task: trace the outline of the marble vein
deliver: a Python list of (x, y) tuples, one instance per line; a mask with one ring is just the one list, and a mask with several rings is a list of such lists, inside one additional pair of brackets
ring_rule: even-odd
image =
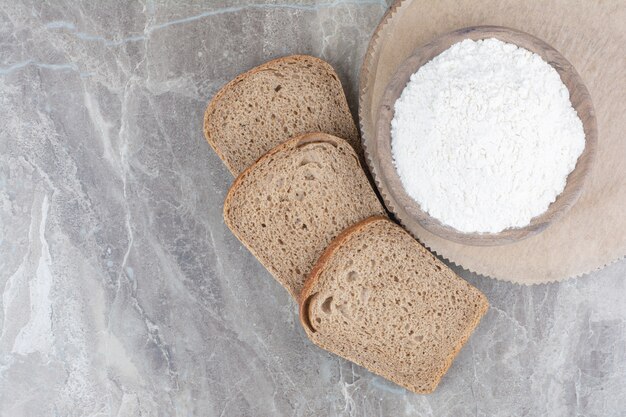
[(357, 6), (372, 5), (386, 7), (386, 2), (383, 0), (339, 0), (332, 2), (325, 2), (312, 5), (284, 4), (269, 3), (267, 4), (252, 4), (232, 7), (228, 7), (204, 12), (199, 14), (154, 25), (145, 27), (143, 35), (135, 35), (116, 40), (108, 39), (104, 37), (90, 34), (79, 31), (74, 23), (65, 21), (53, 21), (45, 24), (46, 29), (64, 29), (70, 31), (73, 35), (82, 40), (100, 42), (107, 46), (119, 46), (131, 42), (138, 42), (147, 40), (153, 32), (175, 25), (185, 24), (209, 17), (217, 16), (225, 14), (232, 14), (252, 10), (264, 10), (268, 11), (277, 10), (288, 10), (314, 12), (323, 9), (334, 8), (344, 6)]
[(92, 74), (85, 72), (80, 72), (78, 67), (75, 63), (59, 64), (53, 64), (37, 62), (31, 59), (16, 63), (4, 68), (0, 68), (0, 76), (8, 75), (26, 67), (31, 66), (48, 70), (57, 71), (71, 71), (78, 72), (81, 77), (87, 77)]
[(202, 136), (202, 116), (208, 99), (227, 81), (258, 63), (289, 53), (308, 53), (323, 57), (336, 67), (355, 110), (359, 66), (370, 36), (386, 7), (384, 0), (320, 0), (234, 3), (220, 0), (205, 4), (194, 2), (37, 2), (0, 2), (0, 48), (0, 258), (0, 417), (82, 416), (300, 416), (548, 416), (623, 417), (626, 413), (626, 261), (620, 261), (588, 276), (558, 284), (521, 287), (472, 275), (457, 268), (458, 273), (486, 293), (493, 307), (432, 396), (418, 396), (313, 346), (300, 327), (295, 303), (224, 226), (221, 206), (232, 178)]

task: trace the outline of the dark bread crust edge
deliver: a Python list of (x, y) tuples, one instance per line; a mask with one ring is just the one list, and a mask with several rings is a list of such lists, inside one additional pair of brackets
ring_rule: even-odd
[[(273, 59), (240, 74), (222, 87), (218, 91), (209, 102), (205, 111), (203, 121), (203, 130), (205, 138), (218, 156), (226, 166), (233, 176), (237, 177), (239, 173), (234, 170), (229, 164), (222, 151), (213, 140), (210, 128), (211, 116), (225, 94), (236, 85), (250, 76), (262, 71), (273, 69), (278, 64), (289, 60), (296, 61), (312, 60), (316, 62), (327, 70), (329, 74), (333, 75), (336, 79), (340, 87), (339, 92), (343, 98), (342, 102), (342, 108), (337, 110), (344, 112), (350, 116), (350, 120), (354, 121), (347, 103), (347, 98), (341, 82), (338, 75), (332, 66), (327, 62), (319, 58), (313, 56), (301, 54), (296, 54)], [(355, 123), (355, 130), (358, 132), (358, 128)]]
[[(335, 238), (320, 257), (311, 271), (306, 280), (300, 295), (299, 302), (299, 311), (300, 321), (307, 335), (312, 342), (324, 349), (323, 347), (318, 344), (314, 338), (315, 331), (312, 327), (309, 320), (308, 311), (310, 301), (310, 297), (316, 295), (311, 293), (315, 285), (318, 281), (327, 264), (336, 251), (349, 242), (352, 236), (371, 224), (380, 221), (386, 221), (392, 223), (409, 236), (419, 244), (408, 232), (391, 220), (384, 216), (372, 216), (348, 228)], [(418, 394), (428, 394), (433, 392), (437, 387), (442, 378), (448, 371), (454, 359), (465, 344), (489, 308), (489, 304), (485, 295), (479, 290), (467, 283), (467, 285), (477, 293), (479, 300), (478, 308), (475, 317), (464, 330), (460, 339), (451, 352), (446, 358), (441, 372), (436, 375), (432, 385), (426, 390), (420, 391), (414, 390), (395, 379), (390, 379), (397, 384), (413, 391)], [(426, 248), (425, 251), (438, 261)]]
[(297, 302), (299, 295), (294, 293), (292, 289), (278, 279), (276, 270), (270, 265), (266, 265), (257, 254), (242, 238), (237, 232), (234, 224), (228, 215), (235, 192), (248, 177), (254, 174), (257, 167), (267, 159), (283, 151), (300, 147), (314, 143), (328, 143), (336, 147), (340, 143), (344, 143), (345, 146), (352, 155), (360, 168), (362, 169), (359, 159), (353, 147), (344, 139), (328, 134), (320, 132), (302, 134), (292, 138), (275, 147), (262, 156), (254, 163), (239, 174), (231, 186), (226, 196), (223, 207), (223, 216), (225, 223), (235, 236), (275, 278), (291, 295)]
[[(376, 215), (367, 218), (347, 228), (343, 231), (334, 239), (331, 242), (322, 254), (312, 269), (305, 281), (302, 291), (298, 300), (300, 313), (301, 322), (303, 315), (303, 307), (305, 306), (307, 298), (311, 295), (310, 293), (319, 278), (319, 276), (326, 266), (327, 263), (337, 250), (343, 246), (353, 235), (370, 224), (382, 220), (390, 221), (387, 217)], [(308, 329), (304, 322), (301, 323)]]
[(353, 235), (370, 224), (378, 221), (385, 220), (390, 221), (386, 216), (375, 215), (358, 222), (347, 228), (334, 238), (324, 251), (313, 267), (306, 279), (299, 297), (297, 300), (299, 305), (299, 316), (302, 327), (303, 326), (308, 337), (315, 342), (310, 335), (316, 333), (309, 321), (308, 309), (310, 304), (310, 298), (316, 294), (310, 294), (313, 288), (319, 279), (320, 274), (325, 268), (327, 263), (337, 250), (343, 246)]
[(447, 372), (451, 366), (454, 360), (462, 348), (466, 343), (488, 310), (489, 306), (489, 303), (486, 297), (481, 291), (470, 285), (470, 287), (476, 291), (479, 299), (478, 310), (472, 322), (465, 329), (460, 339), (446, 359), (446, 361), (442, 370), (437, 376), (431, 390), (423, 393), (431, 393), (436, 389), (442, 378)]

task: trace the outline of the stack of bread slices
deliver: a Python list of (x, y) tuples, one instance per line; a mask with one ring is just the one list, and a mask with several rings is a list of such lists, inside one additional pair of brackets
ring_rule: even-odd
[(224, 202), (224, 219), (230, 229), (299, 303), (301, 322), (311, 341), (322, 348), (348, 359), (416, 393), (431, 393), (488, 308), (488, 302), (482, 293), (457, 276), (399, 226), (389, 219), (362, 167), (363, 157), (358, 133), (337, 74), (329, 64), (312, 56), (296, 55), (273, 60), (242, 74), (222, 88), (209, 103), (204, 120), (204, 133), (210, 144), (236, 178)]

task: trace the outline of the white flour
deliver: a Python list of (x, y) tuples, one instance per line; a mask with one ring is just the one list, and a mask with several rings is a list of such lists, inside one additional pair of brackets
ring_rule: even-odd
[(413, 75), (395, 105), (395, 114), (392, 123), (392, 152), (397, 171), (408, 194), (420, 204), (421, 208), (432, 216), (462, 232), (499, 232), (506, 228), (527, 226), (532, 218), (544, 212), (564, 188), (566, 181), (585, 145), (583, 126), (569, 99), (569, 93), (555, 70), (539, 56), (525, 49), (494, 39), (481, 41), (465, 40), (454, 45), (423, 66)]

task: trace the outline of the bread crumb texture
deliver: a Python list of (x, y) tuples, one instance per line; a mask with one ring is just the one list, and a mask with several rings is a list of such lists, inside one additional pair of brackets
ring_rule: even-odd
[(233, 174), (237, 175), (274, 147), (294, 136), (312, 132), (323, 132), (346, 139), (361, 154), (360, 141), (358, 131), (348, 107), (346, 98), (340, 81), (334, 69), (324, 61), (310, 56), (296, 55), (273, 60), (242, 74), (222, 88), (210, 102), (205, 114), (204, 129), (206, 138)]
[(293, 296), (298, 298), (304, 282), (312, 267), (329, 243), (344, 229), (370, 216), (385, 214), (384, 210), (359, 163), (356, 153), (346, 141), (329, 135), (318, 133), (295, 138), (272, 150), (238, 177), (227, 196), (224, 209), (225, 221), (234, 233)]
[(456, 355), (473, 331), (488, 308), (487, 299), (482, 293), (459, 277), (396, 224), (384, 218), (373, 218), (358, 224), (335, 240), (319, 261), (307, 282), (301, 298), (301, 320), (309, 337), (319, 346), (356, 363), (416, 393), (429, 393), (434, 390)]

